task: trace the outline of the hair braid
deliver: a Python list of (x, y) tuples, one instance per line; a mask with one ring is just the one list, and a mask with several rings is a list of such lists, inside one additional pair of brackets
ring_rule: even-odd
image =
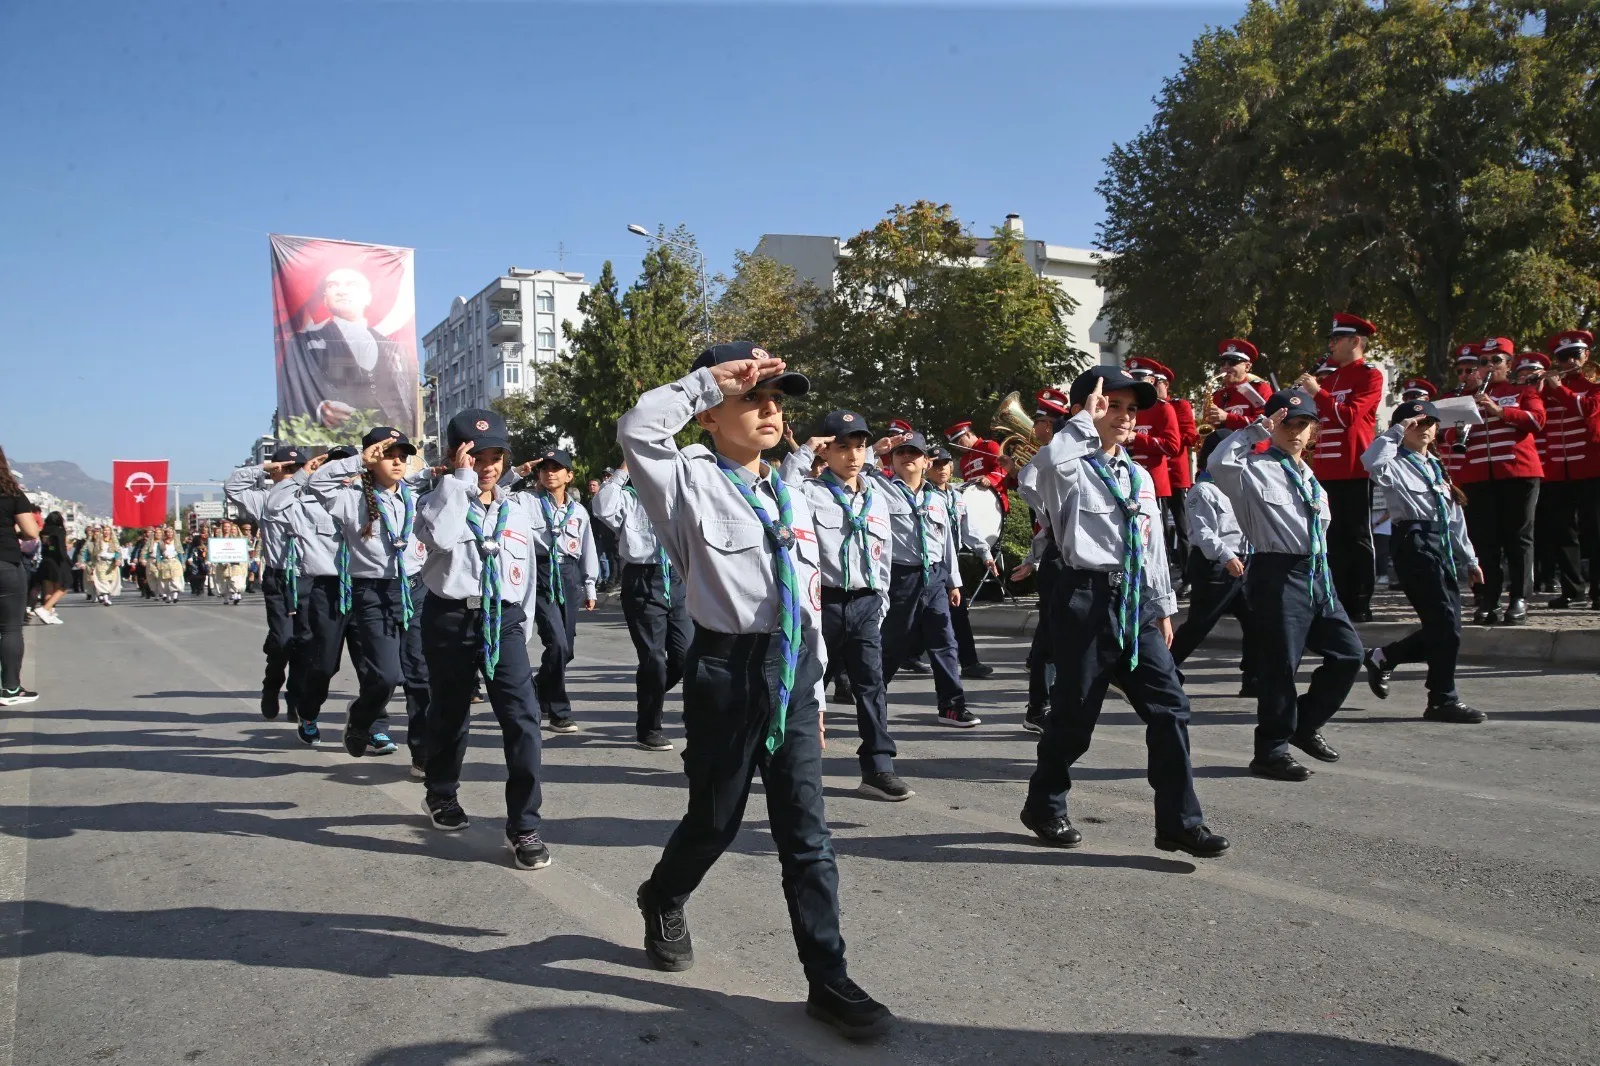
[(366, 506), (366, 519), (361, 531), (362, 538), (367, 538), (372, 536), (374, 524), (377, 520), (379, 504), (376, 497), (374, 474), (369, 470), (364, 470), (362, 474), (362, 488)]

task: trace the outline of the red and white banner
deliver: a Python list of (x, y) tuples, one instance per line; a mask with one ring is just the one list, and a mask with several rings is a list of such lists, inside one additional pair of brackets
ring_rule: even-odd
[(414, 437), (420, 433), (419, 372), (415, 322), (414, 251), (409, 248), (270, 234), (278, 401), (278, 436), (288, 443), (353, 442), (373, 426), (393, 426)]
[(138, 528), (164, 525), (167, 517), (168, 460), (128, 461), (113, 461), (113, 524), (126, 528)]

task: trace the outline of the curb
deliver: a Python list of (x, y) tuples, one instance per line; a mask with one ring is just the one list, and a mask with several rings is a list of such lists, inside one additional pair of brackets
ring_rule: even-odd
[[(1484, 627), (1467, 625), (1462, 628), (1461, 660), (1502, 665), (1508, 661), (1600, 670), (1600, 625), (1586, 629), (1545, 630), (1529, 627)], [(1038, 608), (1004, 605), (974, 607), (968, 612), (974, 632), (1011, 637), (1031, 637), (1037, 626)], [(1373, 647), (1396, 640), (1418, 628), (1412, 622), (1373, 622), (1356, 626), (1364, 647)], [(1208, 642), (1237, 646), (1243, 642), (1241, 628), (1235, 619), (1225, 616), (1207, 638)], [(1181, 611), (1174, 624), (1180, 624), (1185, 614)]]

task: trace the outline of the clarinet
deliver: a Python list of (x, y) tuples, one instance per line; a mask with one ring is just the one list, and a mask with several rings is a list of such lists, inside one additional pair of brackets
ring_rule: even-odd
[[(1452, 447), (1453, 453), (1459, 456), (1466, 454), (1471, 431), (1474, 426), (1468, 424), (1461, 426), (1461, 432)], [(1487, 377), (1473, 394), (1475, 399), (1485, 395), (1489, 384)]]

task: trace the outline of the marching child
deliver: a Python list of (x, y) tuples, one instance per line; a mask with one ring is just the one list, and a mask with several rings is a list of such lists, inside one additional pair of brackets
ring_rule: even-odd
[(1439, 412), (1432, 402), (1421, 400), (1402, 403), (1392, 413), (1389, 429), (1377, 437), (1361, 458), (1373, 481), (1383, 488), (1393, 524), (1391, 545), (1392, 559), (1402, 588), (1419, 617), (1421, 628), (1394, 643), (1366, 651), (1364, 663), (1370, 688), (1381, 699), (1387, 699), (1394, 667), (1403, 663), (1426, 661), (1428, 702), (1423, 717), (1431, 721), (1471, 724), (1482, 723), (1487, 715), (1461, 702), (1455, 686), (1455, 672), (1460, 643), (1460, 576), (1467, 574), (1471, 585), (1482, 584), (1482, 574), (1467, 531), (1464, 513), (1439, 459), (1430, 453), (1437, 439)]
[[(646, 955), (660, 969), (679, 971), (693, 966), (693, 949), (683, 905), (738, 833), (754, 773), (763, 775), (769, 822), (781, 863), (791, 925), (810, 988), (807, 1012), (852, 1037), (874, 1036), (888, 1028), (890, 1012), (847, 977), (837, 895), (837, 870), (822, 798), (819, 706), (821, 582), (817, 541), (808, 497), (789, 488), (761, 457), (783, 437), (783, 399), (807, 392), (808, 380), (747, 341), (715, 345), (696, 359), (689, 376), (646, 393), (617, 426), (633, 485), (684, 581), (687, 606), (697, 628), (685, 664), (683, 694), (688, 810), (637, 897), (646, 924)], [(711, 436), (717, 452), (696, 446), (680, 451), (673, 437), (692, 419)]]
[[(1340, 757), (1319, 732), (1342, 705), (1361, 666), (1363, 653), (1359, 638), (1335, 591), (1327, 557), (1327, 530), (1332, 517), (1328, 500), (1305, 458), (1317, 434), (1318, 416), (1314, 399), (1299, 388), (1275, 392), (1262, 409), (1264, 417), (1229, 436), (1212, 454), (1206, 466), (1231, 503), (1252, 553), (1246, 567), (1245, 594), (1253, 620), (1258, 722), (1250, 771), (1258, 776), (1285, 781), (1305, 781), (1312, 772), (1288, 753), (1291, 744), (1321, 761), (1334, 762)], [(1304, 696), (1297, 696), (1295, 675), (1305, 651), (1323, 656)], [(1255, 447), (1264, 440), (1272, 441), (1269, 450), (1256, 454)]]
[(428, 591), (422, 606), (422, 644), (430, 677), (429, 734), (425, 761), (423, 810), (433, 827), (446, 832), (466, 829), (470, 822), (458, 799), (460, 775), (466, 751), (473, 694), (480, 675), (500, 727), (508, 771), (506, 840), (515, 867), (532, 871), (550, 866), (550, 851), (541, 838), (541, 735), (524, 625), (535, 585), (532, 519), (523, 494), (508, 494), (498, 485), (510, 462), (505, 421), (493, 411), (469, 408), (450, 420), (445, 434), (451, 472), (418, 502), (415, 534), (428, 548), (421, 572)]
[(593, 517), (614, 531), (623, 565), (619, 582), (623, 614), (638, 657), (636, 739), (640, 748), (652, 751), (672, 751), (674, 746), (662, 733), (664, 696), (682, 679), (684, 661), (692, 635), (681, 575), (676, 573), (639, 500), (624, 462), (602, 485), (592, 501)]
[[(979, 587), (990, 577), (998, 579), (999, 571), (990, 544), (974, 527), (963, 497), (964, 483), (954, 482), (955, 462), (948, 449), (936, 446), (930, 453), (927, 480), (934, 490), (943, 496), (949, 513), (955, 516), (958, 548), (964, 548), (974, 553), (984, 570), (984, 576), (980, 576)], [(993, 676), (994, 668), (982, 662), (979, 656), (969, 615), (969, 598), (963, 589), (961, 601), (951, 607), (952, 628), (956, 640), (961, 679), (983, 680)], [(985, 490), (998, 497), (1004, 495), (1004, 489), (984, 482)]]
[(1187, 494), (1185, 510), (1188, 526), (1186, 541), (1190, 546), (1185, 574), (1190, 592), (1189, 614), (1176, 633), (1171, 648), (1174, 664), (1181, 666), (1225, 614), (1232, 614), (1244, 629), (1245, 637), (1240, 658), (1241, 698), (1257, 698), (1258, 692), (1254, 675), (1255, 647), (1250, 635), (1251, 614), (1244, 592), (1244, 577), (1249, 548), (1229, 500), (1206, 467), (1211, 455), (1230, 431), (1220, 428), (1206, 437), (1198, 458), (1199, 473)]
[(113, 598), (120, 596), (122, 584), (121, 574), (123, 557), (114, 532), (110, 527), (102, 527), (91, 540), (89, 554), (91, 565), (90, 573), (92, 591), (97, 601), (107, 607), (111, 606)]
[(308, 636), (305, 655), (306, 675), (297, 709), (297, 734), (303, 743), (315, 746), (320, 740), (319, 712), (327, 697), (331, 681), (340, 668), (345, 642), (354, 641), (341, 608), (342, 536), (337, 523), (307, 487), (309, 479), (323, 464), (355, 457), (360, 453), (353, 446), (340, 446), (308, 461), (292, 478), (293, 496), (284, 502), (283, 518), (290, 524), (299, 562), (300, 582), (310, 586), (303, 612), (307, 616)]
[[(212, 575), (217, 587), (218, 595), (222, 597), (225, 604), (232, 606), (240, 603), (248, 575), (248, 562), (219, 563), (212, 562)], [(237, 526), (230, 521), (223, 523), (219, 535), (224, 538), (240, 538), (241, 534)]]
[(146, 545), (143, 563), (147, 580), (156, 598), (165, 603), (177, 603), (182, 590), (185, 561), (174, 530), (168, 526), (151, 530)]

